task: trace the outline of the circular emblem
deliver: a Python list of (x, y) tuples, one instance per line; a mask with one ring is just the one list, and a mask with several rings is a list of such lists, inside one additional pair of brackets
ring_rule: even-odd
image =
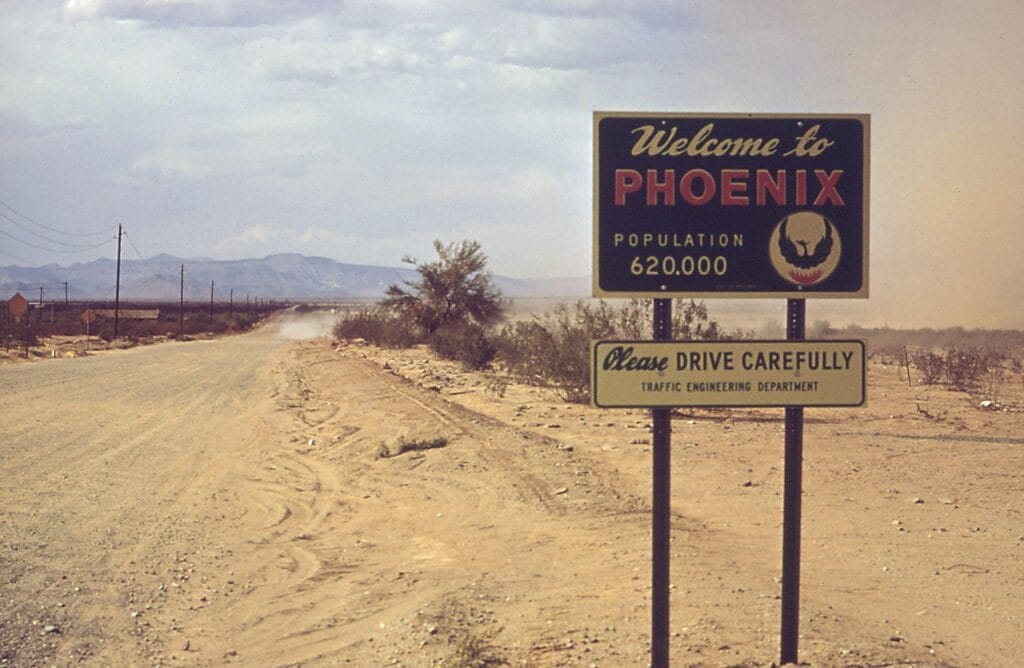
[(772, 232), (769, 243), (769, 254), (774, 268), (781, 277), (799, 287), (813, 286), (827, 279), (834, 271), (838, 265), (842, 250), (840, 237), (836, 226), (825, 217), (813, 212), (799, 212), (790, 215), (780, 221)]

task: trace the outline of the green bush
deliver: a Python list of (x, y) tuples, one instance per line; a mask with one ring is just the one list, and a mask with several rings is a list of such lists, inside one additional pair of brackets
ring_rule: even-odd
[(503, 320), (503, 308), (500, 291), (494, 286), (480, 243), (470, 240), (445, 244), (436, 239), (434, 245), (438, 260), (422, 262), (407, 256), (402, 261), (414, 266), (420, 277), (418, 281), (406, 281), (404, 286), (393, 284), (387, 288), (383, 307), (406, 316), (428, 337), (442, 329), (469, 323), (487, 327)]
[(567, 402), (584, 403), (589, 400), (590, 371), (589, 360), (590, 342), (595, 339), (615, 338), (617, 334), (616, 321), (620, 315), (603, 300), (594, 305), (578, 301), (574, 306), (560, 305), (551, 313), (528, 322), (518, 322), (505, 327), (500, 334), (498, 345), (500, 359), (513, 375), (525, 382), (554, 387)]
[(472, 370), (480, 370), (488, 367), (494, 359), (497, 351), (495, 344), (489, 339), (487, 333), (481, 326), (471, 323), (466, 323), (459, 325), (452, 325), (436, 331), (432, 334), (429, 340), (429, 345), (434, 352), (444, 359), (459, 361), (466, 368)]

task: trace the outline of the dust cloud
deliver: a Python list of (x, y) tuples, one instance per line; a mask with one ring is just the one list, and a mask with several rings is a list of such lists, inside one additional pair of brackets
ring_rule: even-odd
[(329, 336), (340, 315), (335, 309), (321, 311), (317, 311), (306, 313), (298, 313), (292, 312), (282, 315), (278, 329), (277, 336), (287, 340), (306, 340), (319, 337)]

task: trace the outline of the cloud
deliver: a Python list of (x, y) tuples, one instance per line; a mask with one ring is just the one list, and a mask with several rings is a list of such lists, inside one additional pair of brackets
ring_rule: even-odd
[(313, 226), (302, 228), (259, 224), (249, 226), (240, 234), (225, 238), (216, 243), (213, 248), (218, 251), (230, 250), (236, 253), (240, 251), (257, 254), (264, 253), (283, 252), (279, 249), (315, 252), (317, 244), (333, 240), (335, 235), (329, 230)]
[(299, 0), (68, 0), (63, 5), (63, 17), (72, 21), (99, 19), (113, 19), (121, 21), (137, 21), (152, 27), (166, 28), (189, 27), (248, 27), (277, 24), (340, 9), (341, 2), (315, 2)]

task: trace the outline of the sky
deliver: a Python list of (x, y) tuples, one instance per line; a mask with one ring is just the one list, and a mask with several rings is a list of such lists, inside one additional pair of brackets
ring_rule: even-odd
[(114, 255), (116, 224), (125, 228), (129, 254), (238, 259), (291, 251), (353, 263), (399, 266), (403, 256), (432, 257), (432, 240), (478, 239), (495, 273), (520, 278), (591, 275), (593, 119), (593, 111), (808, 113), (871, 114), (870, 300), (814, 301), (807, 318), (857, 319), (867, 324), (1024, 328), (1024, 39), (1024, 3), (986, 1), (730, 2), (551, 0), (362, 1), (358, 0), (67, 0), (3, 0), (0, 17), (0, 265), (66, 264)]

